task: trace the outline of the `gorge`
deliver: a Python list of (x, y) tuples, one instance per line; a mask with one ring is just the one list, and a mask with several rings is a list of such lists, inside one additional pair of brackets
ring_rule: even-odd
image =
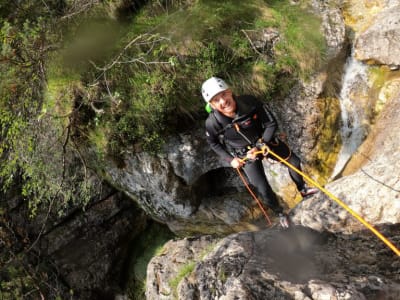
[[(78, 131), (70, 138), (79, 141), (86, 134), (96, 142), (76, 144), (77, 162), (84, 162), (86, 174), (96, 191), (86, 205), (67, 204), (63, 214), (52, 213), (51, 206), (32, 218), (16, 181), (16, 188), (1, 195), (8, 208), (7, 214), (0, 210), (0, 244), (8, 265), (0, 273), (2, 282), (0, 298), (16, 295), (13, 274), (22, 265), (35, 266), (26, 269), (24, 280), (33, 283), (33, 290), (25, 293), (27, 299), (52, 299), (61, 294), (66, 299), (172, 299), (291, 299), (302, 300), (349, 299), (400, 299), (400, 258), (357, 220), (324, 193), (302, 201), (283, 165), (264, 160), (269, 181), (290, 214), (293, 225), (287, 232), (277, 226), (267, 227), (260, 211), (248, 193), (234, 170), (217, 158), (205, 141), (203, 112), (192, 118), (174, 120), (182, 130), (177, 133), (168, 132), (159, 152), (144, 151), (144, 140), (134, 146), (128, 145), (113, 158), (97, 150), (105, 143), (102, 134)], [(400, 0), (355, 1), (314, 1), (286, 1), (290, 7), (301, 8), (304, 2), (311, 4), (312, 15), (318, 17), (326, 46), (323, 64), (306, 79), (289, 77), (296, 72), (284, 70), (271, 80), (282, 81), (268, 100), (277, 116), (281, 131), (286, 133), (291, 147), (302, 158), (306, 172), (375, 227), (399, 249), (400, 245), (400, 105)], [(200, 43), (195, 40), (197, 4), (223, 5), (208, 1), (175, 1), (184, 16), (181, 20), (176, 13), (171, 15), (182, 28), (171, 25), (158, 27), (169, 33), (177, 55), (160, 67), (165, 73), (155, 78), (139, 79), (129, 73), (128, 84), (143, 86), (142, 95), (152, 91), (157, 104), (162, 102), (162, 92), (169, 89), (169, 78), (178, 62), (196, 69), (201, 58), (205, 70), (221, 70), (211, 65), (220, 58), (211, 55), (232, 40), (240, 46), (244, 42), (236, 36), (221, 35), (207, 45), (207, 51), (196, 57)], [(111, 71), (90, 61), (89, 65), (100, 73), (104, 81), (87, 84), (85, 76), (80, 77), (72, 92), (61, 89), (60, 99), (71, 97), (77, 101), (73, 111), (83, 107), (87, 114), (68, 121), (68, 129), (76, 122), (129, 138), (125, 130), (133, 121), (120, 122), (117, 134), (101, 122), (107, 113), (122, 110), (126, 90), (116, 92), (112, 89), (125, 83), (109, 79)], [(235, 20), (236, 31), (250, 43), (250, 56), (263, 63), (261, 67), (252, 61), (251, 75), (239, 77), (254, 90), (269, 83), (260, 69), (274, 67), (274, 60), (283, 50), (277, 46), (283, 35), (266, 23), (258, 31), (240, 29), (247, 23)], [(181, 75), (190, 79), (176, 93), (184, 91), (187, 98), (201, 101), (199, 89), (204, 72), (197, 76)], [(259, 7), (234, 0), (235, 6), (269, 18), (273, 13), (267, 9), (280, 1), (256, 1)], [(135, 5), (127, 1), (110, 1), (116, 12), (129, 14)], [(127, 43), (112, 59), (116, 66), (128, 65)], [(240, 50), (222, 52), (233, 63)], [(174, 105), (175, 110), (189, 116), (184, 105)], [(66, 133), (62, 133), (60, 152), (65, 151)], [(192, 27), (193, 35), (184, 35), (182, 27)], [(215, 30), (211, 17), (206, 37)], [(142, 48), (151, 38), (141, 35)], [(87, 1), (85, 7), (98, 5), (98, 1)], [(96, 88), (105, 90), (105, 98), (97, 99), (101, 93)], [(153, 1), (170, 17), (168, 9)], [(118, 120), (122, 120), (131, 111), (124, 111)], [(158, 145), (153, 137), (146, 136), (153, 145)], [(156, 106), (151, 102), (144, 105), (145, 109)], [(47, 115), (44, 109), (36, 120)], [(146, 18), (139, 14), (139, 25)], [(160, 46), (158, 53), (169, 52)], [(46, 156), (50, 165), (54, 157)], [(117, 74), (128, 74), (123, 68)], [(178, 36), (182, 45), (173, 39)]]

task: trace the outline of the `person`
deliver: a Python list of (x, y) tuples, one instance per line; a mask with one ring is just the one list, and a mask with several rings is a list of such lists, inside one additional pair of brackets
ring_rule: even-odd
[[(211, 108), (210, 113), (205, 121), (206, 139), (211, 148), (223, 160), (230, 163), (233, 168), (242, 168), (247, 178), (263, 201), (279, 218), (281, 226), (285, 228), (289, 227), (288, 217), (279, 202), (266, 177), (262, 163), (263, 155), (259, 155), (260, 150), (256, 147), (257, 143), (266, 144), (269, 149), (301, 171), (301, 162), (298, 156), (293, 153), (287, 145), (277, 134), (277, 121), (267, 106), (253, 96), (249, 95), (235, 96), (228, 85), (223, 79), (216, 77), (211, 77), (202, 84), (201, 92), (204, 99)], [(296, 172), (288, 167), (290, 176), (303, 198), (316, 193), (317, 189), (307, 187), (303, 178)], [(266, 157), (277, 160), (273, 155), (267, 153)]]

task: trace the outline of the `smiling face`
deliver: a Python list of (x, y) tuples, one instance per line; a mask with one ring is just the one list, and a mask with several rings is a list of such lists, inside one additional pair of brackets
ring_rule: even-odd
[(232, 90), (228, 89), (226, 90), (221, 92), (216, 95), (210, 100), (210, 104), (213, 109), (218, 111), (224, 115), (232, 118), (235, 116), (236, 108), (236, 102), (233, 98)]

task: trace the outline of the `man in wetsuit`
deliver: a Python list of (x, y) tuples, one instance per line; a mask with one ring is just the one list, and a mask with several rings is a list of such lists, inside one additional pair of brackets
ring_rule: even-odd
[[(205, 123), (207, 140), (213, 150), (224, 160), (230, 163), (233, 168), (243, 168), (248, 179), (264, 202), (279, 218), (281, 226), (285, 228), (289, 227), (288, 219), (278, 201), (276, 196), (267, 180), (262, 163), (262, 155), (256, 154), (260, 150), (256, 147), (256, 143), (265, 143), (269, 149), (283, 158), (292, 165), (301, 171), (300, 160), (289, 148), (286, 143), (282, 142), (276, 135), (277, 123), (274, 117), (267, 107), (253, 96), (247, 95), (235, 96), (225, 81), (216, 77), (211, 77), (202, 84), (202, 95), (205, 101), (211, 106), (212, 110)], [(290, 176), (303, 197), (316, 193), (317, 189), (307, 187), (302, 177), (289, 167)], [(266, 156), (276, 160), (276, 158), (267, 154)], [(242, 159), (246, 158), (246, 162)]]

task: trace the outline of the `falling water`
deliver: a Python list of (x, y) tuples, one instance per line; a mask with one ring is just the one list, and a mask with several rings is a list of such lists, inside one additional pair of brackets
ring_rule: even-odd
[(339, 97), (341, 110), (342, 126), (341, 131), (342, 143), (342, 147), (339, 153), (335, 168), (332, 174), (331, 178), (335, 177), (341, 172), (352, 155), (362, 143), (367, 133), (365, 110), (363, 103), (364, 102), (359, 100), (362, 98), (366, 98), (368, 78), (367, 77), (367, 66), (358, 61), (351, 55), (345, 65), (345, 71), (342, 80), (342, 89)]

